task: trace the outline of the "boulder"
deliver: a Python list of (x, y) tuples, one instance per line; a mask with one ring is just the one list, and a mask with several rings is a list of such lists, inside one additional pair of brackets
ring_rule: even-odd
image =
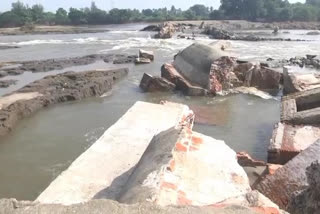
[(174, 84), (176, 85), (176, 90), (182, 91), (185, 95), (190, 96), (203, 96), (207, 94), (207, 92), (205, 89), (198, 86), (192, 84), (181, 75), (175, 68), (172, 64), (166, 63), (161, 68), (161, 77), (162, 77), (168, 80)]
[(288, 206), (288, 211), (292, 214), (314, 214), (319, 212), (320, 208), (320, 200), (319, 202), (320, 194), (320, 163), (317, 161), (311, 164), (306, 170), (306, 174), (308, 183), (308, 187), (305, 189), (301, 191), (297, 191), (292, 197)]
[(301, 71), (301, 69), (296, 69), (292, 67), (284, 67), (283, 71), (284, 85), (284, 92), (287, 94), (303, 91), (312, 89), (320, 87), (320, 74), (315, 73), (313, 72)]
[(148, 51), (140, 49), (139, 52), (139, 58), (150, 59), (152, 62), (154, 59), (154, 52), (152, 51)]
[(163, 39), (167, 39), (172, 38), (175, 32), (176, 32), (176, 28), (175, 27), (172, 23), (168, 22), (165, 22), (160, 28), (160, 29), (159, 33), (155, 35), (155, 38)]
[(221, 49), (217, 48), (212, 48), (211, 46), (198, 43), (195, 43), (182, 51), (176, 55), (174, 60), (173, 65), (180, 74), (188, 80), (194, 84), (199, 86), (203, 88), (208, 88), (209, 81), (209, 77), (211, 65), (214, 61), (223, 56)]
[(242, 167), (238, 165), (235, 152), (228, 147), (223, 141), (216, 140), (210, 137), (194, 132), (188, 127), (176, 127), (163, 132), (153, 138), (149, 146), (143, 155), (123, 189), (124, 190), (119, 199), (119, 202), (132, 204), (141, 203), (148, 201), (162, 206), (175, 205), (181, 206), (186, 205), (201, 206), (212, 205), (233, 197), (237, 197), (245, 194), (251, 191), (247, 176)]
[(285, 209), (294, 193), (297, 191), (303, 190), (308, 185), (306, 173), (306, 168), (310, 166), (314, 161), (320, 161), (320, 155), (319, 157), (320, 147), (320, 140), (319, 140), (313, 144), (298, 155), (281, 168), (276, 171), (273, 175), (267, 175), (256, 187), (257, 190), (277, 204), (280, 208)]
[(176, 85), (161, 77), (154, 77), (148, 74), (144, 73), (144, 74), (140, 83), (140, 87), (143, 91), (147, 92), (166, 91), (172, 91), (175, 89)]
[(301, 152), (307, 148), (317, 140), (320, 139), (320, 128), (312, 126), (296, 125), (295, 126), (283, 123), (279, 123), (275, 126), (268, 150), (268, 162), (278, 164), (285, 164)]
[(3, 77), (7, 76), (9, 74), (5, 71), (0, 71), (0, 78)]
[(243, 167), (250, 167), (263, 166), (267, 166), (267, 163), (263, 162), (265, 161), (254, 160), (248, 153), (244, 152), (238, 152), (237, 154), (237, 158), (239, 165), (241, 165)]
[(140, 58), (136, 58), (134, 62), (136, 64), (147, 64), (151, 63), (151, 60), (147, 58), (142, 58), (138, 57)]

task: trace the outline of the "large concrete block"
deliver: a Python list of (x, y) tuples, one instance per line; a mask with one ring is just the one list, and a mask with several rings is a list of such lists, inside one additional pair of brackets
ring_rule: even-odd
[(190, 128), (183, 127), (178, 129), (170, 129), (155, 136), (123, 189), (124, 191), (119, 199), (120, 202), (133, 204), (148, 201), (153, 202), (162, 206), (173, 205), (190, 205), (201, 206), (212, 205), (230, 198), (240, 196), (246, 194), (251, 191), (248, 178), (244, 170), (237, 162), (237, 158), (236, 153), (223, 142), (195, 132), (192, 132)]
[(181, 74), (186, 78), (196, 84), (204, 88), (208, 88), (209, 82), (209, 77), (211, 65), (215, 59), (216, 60), (224, 55), (220, 48), (214, 47), (214, 48), (208, 45), (201, 44), (199, 43), (195, 43), (176, 55), (173, 65), (178, 71)]
[(312, 126), (304, 126), (298, 125), (294, 126), (282, 123), (278, 123), (275, 127), (271, 141), (268, 150), (268, 162), (278, 164), (285, 164), (316, 141), (320, 138), (320, 128)]
[(320, 161), (320, 140), (319, 140), (313, 144), (298, 155), (281, 168), (276, 171), (273, 175), (269, 175), (261, 182), (257, 185), (256, 189), (269, 198), (283, 209), (285, 209), (289, 201), (292, 196), (296, 191), (303, 190), (308, 184), (306, 174), (306, 168), (316, 161)]
[[(66, 170), (51, 183), (48, 188), (41, 193), (37, 200), (42, 203), (67, 204), (65, 205), (84, 202), (94, 198), (101, 198), (101, 195), (109, 194), (110, 198), (115, 197), (130, 174), (130, 169), (136, 165), (147, 147), (154, 136), (163, 131), (179, 125), (184, 122), (192, 123), (192, 113), (187, 106), (171, 103), (164, 105), (159, 105), (141, 102), (137, 102), (132, 108), (111, 127), (103, 134), (103, 136), (73, 162), (70, 167)], [(115, 185), (113, 181), (117, 178), (121, 178), (121, 182)], [(189, 118), (191, 122), (188, 122)]]
[(282, 102), (281, 121), (285, 123), (302, 125), (301, 124), (307, 125), (312, 124), (320, 124), (320, 88), (310, 90), (291, 94), (282, 98)]

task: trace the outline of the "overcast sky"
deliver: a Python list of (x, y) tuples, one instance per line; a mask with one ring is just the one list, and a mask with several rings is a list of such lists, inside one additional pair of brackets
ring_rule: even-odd
[[(166, 7), (170, 8), (172, 4), (177, 8), (186, 9), (195, 4), (203, 4), (209, 6), (213, 6), (214, 8), (218, 8), (221, 0), (94, 0), (99, 8), (107, 10), (111, 9), (115, 7), (120, 8), (131, 8), (131, 9), (135, 8), (139, 9), (152, 8), (159, 8)], [(71, 7), (81, 8), (90, 6), (92, 0), (19, 0), (30, 5), (39, 3), (43, 5), (45, 9), (50, 11), (54, 11), (60, 7), (67, 9)], [(1, 0), (0, 7), (0, 11), (5, 11), (11, 9), (11, 3), (17, 0)], [(305, 0), (288, 0), (291, 2), (305, 2)]]

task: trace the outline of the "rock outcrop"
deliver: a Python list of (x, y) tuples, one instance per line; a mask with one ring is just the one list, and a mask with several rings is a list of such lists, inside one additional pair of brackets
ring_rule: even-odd
[(69, 101), (79, 100), (93, 96), (101, 96), (112, 88), (114, 81), (124, 76), (128, 73), (128, 69), (117, 69), (115, 70), (99, 70), (75, 73), (76, 72), (68, 72), (61, 74), (46, 77), (42, 79), (29, 84), (22, 88), (12, 93), (0, 98), (0, 136), (4, 135), (12, 130), (17, 121), (43, 108), (53, 104)]
[(319, 202), (320, 194), (320, 165), (318, 161), (317, 161), (313, 163), (306, 169), (306, 174), (308, 183), (308, 187), (305, 189), (301, 191), (296, 192), (292, 197), (288, 206), (288, 211), (292, 214), (314, 214), (319, 212), (320, 208), (320, 200)]
[(131, 55), (115, 54), (117, 55), (111, 54), (92, 54), (87, 56), (67, 58), (50, 59), (31, 61), (15, 62), (10, 66), (1, 68), (2, 71), (6, 72), (6, 75), (19, 75), (27, 71), (36, 73), (37, 72), (46, 72), (54, 70), (61, 70), (68, 67), (86, 65), (91, 64), (99, 60), (101, 60), (107, 63), (111, 62), (115, 62), (115, 64), (132, 63), (136, 57)]
[(155, 38), (163, 39), (167, 39), (172, 38), (175, 32), (176, 32), (176, 28), (175, 27), (172, 23), (168, 22), (166, 22), (160, 27), (160, 31), (155, 36)]
[(283, 209), (287, 209), (286, 208), (291, 198), (296, 191), (300, 191), (304, 189), (308, 185), (306, 173), (306, 168), (310, 166), (314, 161), (320, 161), (320, 155), (319, 157), (320, 147), (320, 140), (319, 140), (313, 144), (298, 155), (281, 168), (276, 171), (273, 175), (269, 175), (257, 185), (256, 189), (264, 195), (269, 198)]

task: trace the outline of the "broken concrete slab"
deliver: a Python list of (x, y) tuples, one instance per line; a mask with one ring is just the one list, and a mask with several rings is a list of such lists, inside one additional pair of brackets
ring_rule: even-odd
[[(103, 136), (73, 162), (70, 167), (66, 170), (53, 181), (46, 190), (43, 191), (36, 201), (43, 203), (66, 204), (74, 204), (88, 201), (94, 198), (115, 198), (121, 189), (122, 185), (125, 184), (131, 172), (130, 170), (136, 165), (153, 137), (160, 132), (179, 125), (193, 118), (193, 114), (187, 106), (173, 103), (167, 103), (164, 105), (160, 105), (141, 102), (137, 102), (132, 108), (111, 127), (103, 134)], [(121, 179), (121, 182), (114, 183), (115, 179)]]
[(173, 64), (177, 71), (182, 75), (188, 80), (195, 84), (199, 85), (203, 88), (208, 88), (209, 81), (208, 81), (211, 65), (215, 59), (216, 60), (225, 54), (218, 48), (213, 48), (208, 45), (197, 43), (195, 43), (176, 55)]
[(246, 75), (246, 86), (252, 87), (256, 87), (260, 89), (279, 89), (281, 84), (282, 78), (282, 73), (279, 72), (259, 65), (255, 65), (254, 68), (249, 70)]
[(155, 136), (130, 177), (119, 199), (120, 202), (133, 204), (150, 201), (162, 206), (173, 205), (186, 205), (203, 206), (212, 205), (229, 198), (239, 196), (247, 193), (252, 190), (249, 185), (248, 177), (243, 169), (237, 162), (236, 153), (232, 150), (222, 141), (216, 140), (210, 137), (191, 131), (191, 129), (186, 127), (170, 129)]
[(128, 69), (124, 68), (111, 70), (97, 70), (82, 72), (68, 72), (56, 75), (49, 76), (31, 83), (20, 89), (10, 94), (0, 98), (0, 137), (10, 132), (18, 121), (28, 116), (37, 111), (50, 105), (70, 101), (79, 100), (94, 96), (100, 96), (111, 90), (115, 81), (128, 74)]
[(303, 70), (293, 67), (288, 67), (288, 66), (283, 68), (284, 87), (284, 91), (286, 95), (287, 94), (304, 91), (309, 90), (320, 87), (320, 74), (314, 72)]
[(182, 91), (186, 96), (203, 96), (207, 94), (207, 90), (199, 86), (192, 84), (187, 80), (176, 70), (172, 64), (166, 63), (161, 68), (161, 77), (162, 77), (168, 80), (174, 84), (176, 85), (176, 90)]
[(276, 171), (274, 175), (267, 175), (265, 179), (258, 184), (256, 188), (259, 191), (264, 195), (269, 198), (283, 209), (286, 209), (288, 203), (294, 192), (305, 189), (304, 188), (308, 185), (306, 173), (305, 174), (306, 168), (316, 161), (320, 161), (320, 139), (298, 155), (281, 168)]
[(278, 164), (285, 164), (301, 152), (307, 148), (317, 140), (320, 139), (320, 127), (310, 126), (293, 125), (278, 123), (275, 127), (273, 134), (268, 150), (268, 162)]
[(140, 83), (140, 87), (143, 91), (147, 92), (166, 91), (171, 91), (175, 90), (176, 86), (176, 85), (161, 77), (154, 77), (146, 73), (145, 72)]
[(310, 90), (296, 93), (285, 96), (282, 98), (281, 121), (285, 123), (301, 125), (320, 124), (320, 88)]

